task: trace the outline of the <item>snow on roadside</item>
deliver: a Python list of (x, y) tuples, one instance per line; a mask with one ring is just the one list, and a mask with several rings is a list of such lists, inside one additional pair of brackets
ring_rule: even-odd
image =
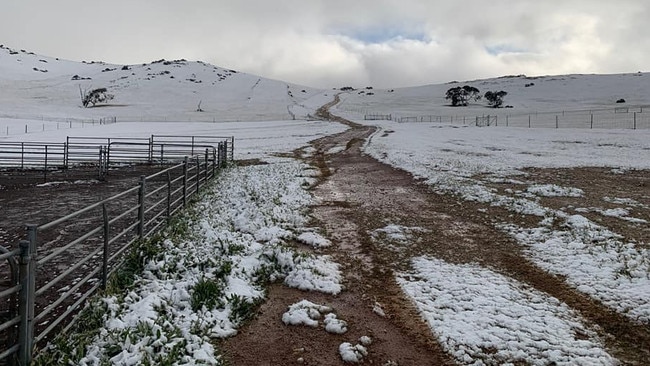
[(569, 364), (614, 365), (618, 362), (604, 350), (594, 331), (583, 324), (578, 314), (556, 299), (502, 275), (473, 264), (455, 265), (436, 259), (420, 257), (412, 260), (413, 272), (400, 274), (397, 279), (401, 287), (412, 300), (443, 346), (459, 363), (470, 365), (525, 363), (539, 365), (554, 363)]
[(321, 324), (319, 322), (322, 317), (325, 330), (326, 332), (336, 334), (344, 334), (347, 330), (347, 322), (338, 318), (331, 307), (316, 304), (307, 300), (301, 300), (300, 302), (290, 305), (288, 310), (282, 315), (282, 320), (285, 325), (303, 325), (316, 328)]
[[(650, 151), (644, 149), (650, 131), (638, 131), (566, 130), (542, 129), (457, 127), (435, 124), (372, 121), (376, 125), (395, 132), (387, 135), (381, 135), (381, 129), (368, 140), (364, 151), (377, 159), (410, 172), (416, 177), (424, 179), (437, 193), (457, 195), (462, 199), (504, 208), (514, 213), (538, 216), (540, 220), (537, 228), (525, 229), (506, 223), (500, 227), (518, 238), (536, 264), (554, 274), (562, 274), (577, 289), (597, 298), (631, 318), (647, 323), (650, 318), (650, 307), (636, 305), (649, 303), (650, 251), (643, 249), (644, 243), (623, 243), (621, 238), (605, 228), (594, 225), (575, 225), (567, 212), (550, 208), (540, 203), (539, 196), (578, 196), (581, 192), (576, 188), (537, 184), (526, 177), (526, 181), (511, 179), (523, 175), (519, 169), (526, 167), (561, 168), (584, 166), (615, 166), (621, 174), (630, 169), (650, 169)], [(504, 195), (490, 185), (500, 181), (523, 185), (522, 190)], [(643, 225), (643, 220), (623, 215), (623, 211), (601, 211), (602, 215), (614, 215), (635, 225)], [(643, 208), (648, 206), (630, 199), (604, 197), (607, 202)], [(604, 234), (611, 236), (605, 244), (595, 244), (590, 241)], [(559, 230), (552, 230), (552, 223), (565, 226)]]
[[(296, 252), (284, 244), (285, 240), (294, 238), (307, 222), (306, 209), (312, 199), (304, 189), (308, 180), (304, 173), (305, 166), (294, 161), (275, 164), (231, 169), (222, 174), (194, 209), (197, 217), (191, 225), (194, 237), (175, 240), (165, 239), (161, 253), (147, 263), (142, 277), (136, 280), (135, 288), (123, 297), (109, 297), (102, 300), (108, 311), (106, 326), (87, 349), (81, 365), (95, 365), (105, 362), (116, 364), (156, 363), (171, 360), (178, 364), (220, 364), (219, 357), (210, 342), (211, 338), (226, 337), (236, 334), (238, 326), (254, 305), (265, 297), (262, 282), (284, 279), (288, 285), (303, 289), (337, 293), (341, 291), (339, 266), (326, 256), (315, 256)], [(219, 296), (213, 303), (195, 304), (192, 297), (198, 292), (199, 283), (214, 283)]]
[(329, 247), (333, 243), (327, 239), (323, 237), (319, 234), (315, 232), (309, 231), (301, 234), (297, 237), (298, 241), (307, 245), (317, 248)]

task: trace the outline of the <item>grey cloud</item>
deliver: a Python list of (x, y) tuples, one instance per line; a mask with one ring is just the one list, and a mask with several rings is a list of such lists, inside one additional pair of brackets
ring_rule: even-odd
[(116, 0), (109, 2), (24, 0), (19, 2), (5, 1), (0, 4), (2, 41), (12, 47), (29, 49), (47, 55), (78, 60), (101, 60), (117, 63), (136, 63), (163, 58), (199, 59), (219, 65), (286, 81), (324, 87), (372, 84), (379, 87), (394, 87), (522, 73), (530, 74), (631, 72), (648, 69), (649, 62), (646, 56), (650, 50), (650, 31), (645, 26), (650, 13), (646, 0), (579, 0), (545, 1), (468, 0), (464, 2), (404, 0), (309, 1), (291, 0), (257, 0), (233, 1), (191, 0), (187, 1), (145, 0), (138, 1)]

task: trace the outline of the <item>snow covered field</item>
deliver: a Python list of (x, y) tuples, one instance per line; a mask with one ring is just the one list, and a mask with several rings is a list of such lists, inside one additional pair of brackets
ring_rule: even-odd
[[(628, 197), (601, 197), (603, 202), (617, 202), (620, 208), (607, 211), (596, 208), (577, 208), (574, 214), (570, 208), (556, 209), (540, 204), (540, 197), (581, 197), (584, 192), (580, 188), (540, 184), (520, 170), (527, 167), (548, 168), (600, 167), (611, 169), (612, 174), (624, 174), (629, 170), (650, 168), (650, 131), (626, 130), (541, 129), (456, 126), (438, 123), (396, 123), (389, 121), (365, 121), (347, 105), (348, 111), (340, 110), (340, 114), (359, 123), (372, 124), (381, 128), (367, 142), (365, 151), (377, 159), (406, 170), (425, 181), (433, 190), (507, 209), (514, 213), (538, 216), (538, 227), (524, 228), (510, 222), (499, 227), (514, 237), (534, 263), (551, 273), (561, 275), (575, 288), (597, 299), (636, 322), (650, 325), (650, 253), (645, 242), (629, 241), (619, 234), (584, 217), (579, 212), (600, 212), (604, 215), (626, 219), (632, 226), (647, 225), (646, 220), (633, 218), (635, 207), (646, 207), (650, 198), (646, 193), (643, 203)], [(580, 325), (581, 320), (554, 299), (531, 292), (520, 284), (477, 266), (457, 266), (434, 259), (414, 258), (413, 273), (400, 274), (400, 283), (415, 303), (443, 345), (463, 364), (499, 363), (501, 355), (508, 355), (507, 360), (520, 358), (532, 364), (545, 364), (553, 360), (559, 364), (613, 364), (617, 363), (599, 347), (586, 341), (576, 341), (577, 334), (588, 332)], [(510, 183), (519, 187), (504, 194), (492, 187), (493, 183)], [(547, 338), (535, 329), (555, 329), (554, 337), (567, 337), (563, 340)], [(514, 329), (509, 329), (508, 320), (515, 318)], [(562, 350), (552, 351), (552, 344), (562, 345)], [(569, 347), (571, 343), (583, 348), (583, 352)], [(521, 309), (527, 316), (515, 315), (516, 309)], [(401, 241), (408, 231), (398, 233)], [(399, 107), (386, 103), (383, 108)], [(584, 361), (574, 357), (587, 357)]]
[[(209, 340), (235, 334), (249, 308), (264, 298), (263, 279), (282, 279), (287, 286), (336, 294), (343, 290), (339, 265), (326, 256), (300, 254), (285, 244), (291, 239), (316, 248), (337, 246), (307, 226), (307, 209), (314, 202), (306, 191), (317, 172), (284, 156), (318, 138), (346, 130), (338, 123), (308, 120), (318, 107), (332, 100), (334, 93), (259, 78), (197, 62), (157, 62), (139, 65), (80, 64), (0, 49), (0, 141), (64, 142), (66, 136), (147, 137), (153, 134), (235, 136), (235, 159), (259, 159), (273, 164), (230, 169), (194, 209), (190, 224), (195, 234), (185, 238), (168, 237), (164, 242), (165, 250), (148, 263), (144, 274), (128, 294), (96, 300), (106, 310), (105, 327), (84, 352), (82, 364), (159, 362), (172, 357), (184, 364), (219, 364), (221, 360)], [(517, 240), (527, 257), (543, 270), (565, 277), (568, 284), (639, 324), (650, 325), (650, 254), (647, 243), (627, 240), (621, 234), (586, 217), (589, 212), (620, 219), (638, 229), (648, 222), (633, 215), (650, 207), (650, 193), (640, 199), (608, 195), (600, 198), (615, 209), (590, 206), (557, 209), (543, 204), (540, 198), (559, 197), (581, 198), (589, 189), (540, 183), (521, 171), (525, 168), (607, 167), (614, 175), (650, 167), (650, 130), (618, 130), (483, 128), (435, 123), (398, 123), (362, 120), (367, 111), (408, 115), (451, 115), (442, 98), (447, 85), (391, 90), (374, 90), (373, 95), (343, 94), (340, 106), (332, 113), (380, 128), (366, 143), (364, 151), (379, 160), (412, 173), (438, 192), (535, 217), (534, 228), (507, 221), (497, 227)], [(477, 365), (521, 361), (533, 364), (616, 364), (592, 325), (561, 301), (478, 264), (458, 265), (427, 257), (412, 258), (412, 271), (397, 274), (399, 284), (414, 303), (446, 351), (460, 363)], [(519, 85), (531, 81), (521, 77), (478, 81), (478, 87), (505, 89), (511, 94), (507, 102), (523, 113), (613, 107), (612, 99), (624, 98), (636, 106), (650, 105), (647, 74), (550, 77), (535, 79), (535, 88)], [(320, 316), (333, 333), (345, 333), (345, 322), (318, 304), (299, 303), (287, 312), (285, 324), (319, 324)], [(78, 106), (78, 88), (106, 86), (116, 93), (114, 106), (85, 109)], [(390, 225), (374, 233), (375, 239), (388, 241), (393, 251), (409, 245), (410, 235), (420, 229)], [(355, 363), (365, 357), (370, 339), (359, 339), (359, 344), (342, 343), (338, 351), (341, 358)], [(196, 306), (192, 296), (204, 285), (223, 294), (219, 303)], [(117, 124), (72, 126), (56, 119), (95, 119), (115, 115)], [(469, 116), (490, 112), (482, 105), (452, 111)], [(505, 192), (493, 188), (494, 183), (506, 183), (518, 187)], [(199, 100), (205, 112), (195, 112)], [(72, 80), (74, 74), (91, 79)]]

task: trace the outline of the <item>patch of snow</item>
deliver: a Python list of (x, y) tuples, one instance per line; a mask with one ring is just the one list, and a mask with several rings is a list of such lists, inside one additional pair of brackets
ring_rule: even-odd
[(344, 362), (353, 363), (358, 363), (362, 361), (364, 357), (368, 355), (367, 349), (363, 345), (357, 344), (353, 346), (350, 342), (345, 342), (340, 344), (339, 349), (339, 353), (341, 357)]
[(507, 277), (473, 264), (455, 265), (436, 259), (416, 257), (413, 261), (413, 272), (399, 274), (398, 281), (402, 288), (413, 301), (445, 349), (461, 364), (476, 365), (521, 362), (532, 364), (596, 364), (613, 365), (618, 362), (606, 352), (594, 331), (584, 325), (578, 313), (556, 299)]
[(372, 339), (368, 336), (363, 336), (359, 338), (359, 342), (364, 346), (370, 346), (372, 343)]
[(311, 246), (315, 248), (321, 248), (331, 246), (331, 241), (314, 232), (307, 232), (300, 234), (297, 238), (298, 241), (307, 245)]
[(580, 291), (598, 299), (608, 306), (636, 321), (650, 323), (650, 251), (634, 244), (621, 241), (621, 236), (610, 231), (592, 222), (580, 215), (573, 215), (563, 219), (562, 229), (554, 229), (555, 220), (548, 220), (544, 226), (533, 228), (521, 228), (513, 224), (503, 225), (502, 228), (508, 232), (520, 243), (525, 246), (527, 255), (539, 266), (552, 273), (566, 276), (566, 280)]
[(347, 322), (343, 320), (337, 318), (337, 314), (330, 313), (325, 316), (324, 322), (325, 326), (325, 330), (329, 333), (338, 334), (344, 334), (347, 330)]
[(545, 184), (543, 185), (533, 185), (529, 186), (526, 190), (531, 193), (535, 194), (539, 196), (548, 197), (581, 197), (584, 195), (584, 191), (580, 189), (571, 187), (563, 187), (553, 184)]
[(289, 310), (282, 315), (282, 320), (285, 325), (303, 325), (312, 327), (316, 327), (320, 324), (318, 320), (322, 318), (322, 315), (331, 312), (332, 308), (322, 305), (318, 305), (307, 300), (303, 300), (289, 306)]

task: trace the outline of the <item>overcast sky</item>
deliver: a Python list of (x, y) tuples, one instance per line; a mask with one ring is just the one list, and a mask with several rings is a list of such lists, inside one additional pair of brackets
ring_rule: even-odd
[(271, 78), (317, 87), (363, 86), (388, 87), (410, 86), (515, 74), (538, 75), (574, 73), (612, 73), (650, 71), (650, 1), (644, 0), (376, 0), (6, 0), (0, 0), (0, 44), (49, 56), (77, 60), (99, 60), (119, 64), (135, 64), (164, 58), (198, 60)]

